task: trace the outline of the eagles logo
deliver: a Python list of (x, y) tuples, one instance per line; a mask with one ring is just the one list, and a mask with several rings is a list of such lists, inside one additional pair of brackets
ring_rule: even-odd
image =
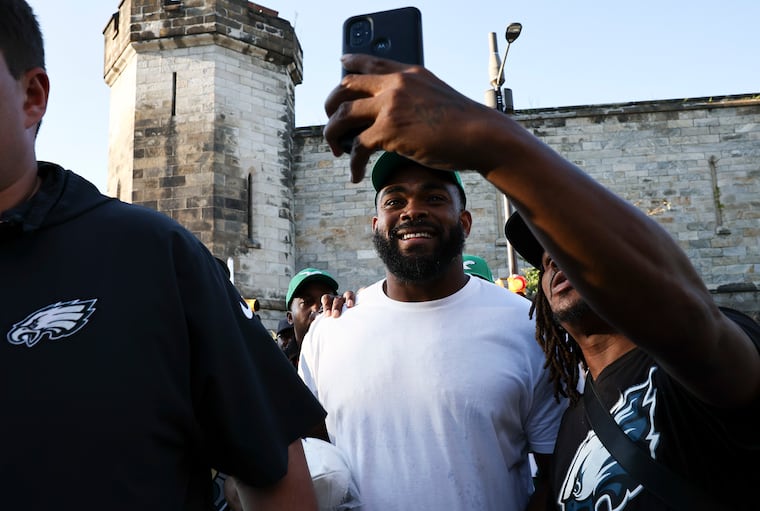
[[(573, 459), (562, 487), (558, 503), (563, 511), (622, 511), (632, 499), (642, 491), (643, 487), (628, 474), (609, 453), (592, 429), (578, 448)], [(626, 390), (611, 410), (614, 419), (632, 440), (645, 442), (652, 458), (656, 458), (656, 449), (659, 443), (659, 434), (654, 423), (655, 410), (657, 401), (657, 390), (652, 379), (657, 366), (651, 366), (647, 380)]]
[(7, 335), (7, 340), (12, 344), (18, 345), (25, 344), (29, 347), (35, 346), (45, 335), (51, 340), (57, 340), (72, 335), (84, 327), (92, 313), (96, 310), (94, 306), (98, 299), (84, 300), (75, 300), (56, 303), (35, 311), (20, 322), (16, 323)]

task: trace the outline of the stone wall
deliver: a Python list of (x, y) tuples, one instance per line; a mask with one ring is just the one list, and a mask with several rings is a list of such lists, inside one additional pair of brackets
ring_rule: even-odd
[[(514, 116), (518, 122), (614, 192), (657, 219), (687, 253), (718, 302), (758, 315), (760, 279), (760, 95), (735, 96), (517, 111)], [(297, 266), (319, 266), (334, 274), (344, 289), (356, 289), (382, 277), (383, 269), (371, 247), (370, 219), (374, 211), (374, 193), (368, 181), (351, 185), (346, 157), (333, 158), (322, 138), (321, 127), (310, 127), (297, 130), (294, 178)], [(503, 196), (476, 173), (464, 172), (463, 178), (474, 223), (465, 251), (485, 257), (496, 276), (508, 275), (506, 245), (503, 234), (504, 212)]]

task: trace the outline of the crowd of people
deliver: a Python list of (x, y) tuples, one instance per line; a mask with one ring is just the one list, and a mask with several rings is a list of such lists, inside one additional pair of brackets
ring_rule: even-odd
[[(348, 154), (353, 182), (363, 179), (370, 156), (382, 150), (370, 173), (376, 195), (371, 238), (386, 275), (365, 288), (339, 296), (339, 282), (322, 268), (304, 268), (291, 279), (275, 342), (212, 255), (188, 230), (161, 214), (105, 196), (76, 173), (35, 158), (35, 142), (50, 94), (40, 27), (25, 0), (0, 0), (0, 323), (2, 433), (0, 479), (5, 507), (11, 509), (208, 510), (214, 498), (210, 474), (224, 473), (225, 506), (246, 510), (323, 510), (303, 447), (308, 436), (328, 442), (345, 460), (359, 494), (349, 505), (366, 510), (593, 510), (757, 509), (760, 443), (754, 429), (760, 406), (760, 327), (745, 314), (717, 306), (687, 257), (661, 226), (585, 174), (507, 116), (465, 97), (424, 69), (364, 55), (343, 55), (344, 77), (326, 100), (325, 138), (336, 156), (343, 155), (342, 136), (361, 128)], [(483, 258), (463, 253), (473, 220), (459, 170), (474, 170), (509, 197), (516, 210), (504, 228), (511, 245), (539, 272), (539, 288), (532, 302), (497, 285)]]

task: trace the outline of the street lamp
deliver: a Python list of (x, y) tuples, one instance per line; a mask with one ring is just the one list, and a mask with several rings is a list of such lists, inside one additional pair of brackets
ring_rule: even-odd
[[(520, 34), (522, 29), (522, 25), (518, 22), (514, 22), (507, 27), (505, 37), (509, 45), (513, 42), (518, 38)], [(505, 59), (506, 57), (506, 51), (505, 53)]]
[(505, 38), (507, 42), (504, 58), (500, 60), (498, 52), (498, 46), (496, 38), (496, 33), (492, 32), (489, 35), (490, 56), (489, 65), (489, 70), (491, 89), (486, 91), (486, 104), (508, 114), (513, 112), (512, 90), (508, 88), (502, 90), (502, 86), (504, 82), (504, 67), (510, 46), (519, 36), (522, 30), (522, 23), (511, 23), (507, 28), (505, 32)]
[[(505, 113), (513, 114), (514, 110), (512, 92), (510, 88), (501, 89), (504, 82), (504, 67), (510, 46), (519, 36), (522, 30), (522, 23), (511, 23), (506, 27), (505, 36), (507, 43), (503, 60), (499, 58), (496, 34), (492, 31), (489, 35), (490, 56), (489, 61), (489, 72), (491, 88), (486, 91), (485, 100), (486, 105)], [(506, 239), (508, 266), (511, 278), (517, 274), (516, 254), (510, 242)], [(509, 218), (514, 210), (507, 196), (503, 194), (503, 203), (505, 220)]]

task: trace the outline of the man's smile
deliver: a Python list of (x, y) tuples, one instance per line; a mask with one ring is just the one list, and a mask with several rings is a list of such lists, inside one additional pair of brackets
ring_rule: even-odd
[(434, 237), (429, 233), (423, 232), (413, 232), (411, 233), (403, 233), (398, 235), (399, 239), (403, 240), (407, 240), (415, 238), (430, 238)]

